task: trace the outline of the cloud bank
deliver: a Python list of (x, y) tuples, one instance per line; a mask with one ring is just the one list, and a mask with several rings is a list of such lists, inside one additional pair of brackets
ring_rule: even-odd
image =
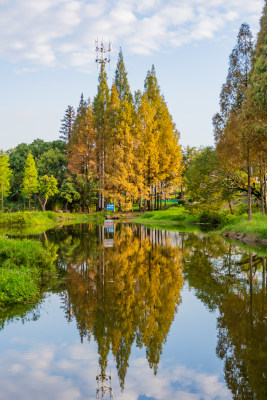
[(25, 61), (32, 65), (47, 67), (55, 66), (81, 68), (89, 68), (94, 59), (94, 42), (97, 37), (112, 40), (116, 47), (123, 46), (133, 54), (148, 55), (166, 48), (173, 48), (205, 39), (213, 38), (217, 32), (223, 32), (231, 22), (244, 17), (248, 23), (259, 20), (264, 0), (141, 0), (72, 0), (0, 0), (0, 57), (14, 62)]

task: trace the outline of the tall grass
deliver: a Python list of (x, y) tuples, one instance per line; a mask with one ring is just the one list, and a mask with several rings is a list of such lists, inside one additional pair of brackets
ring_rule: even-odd
[(100, 219), (104, 219), (103, 216), (95, 215), (80, 214), (62, 213), (57, 213), (50, 211), (43, 212), (26, 212), (8, 213), (0, 214), (0, 227), (8, 227), (12, 226), (23, 227), (29, 226), (52, 225), (58, 223), (71, 222), (69, 221), (78, 222), (91, 222), (96, 221)]
[(249, 221), (247, 215), (244, 215), (232, 218), (226, 222), (220, 232), (230, 231), (235, 232), (240, 232), (252, 235), (256, 235), (262, 238), (267, 238), (267, 215), (264, 216), (259, 212), (252, 215), (252, 220)]
[(24, 240), (0, 238), (0, 304), (18, 303), (33, 300), (35, 300), (40, 293), (42, 284), (55, 276), (56, 272), (54, 263), (55, 259), (55, 256), (39, 242)]
[(143, 215), (136, 220), (139, 222), (160, 221), (165, 222), (167, 221), (175, 223), (194, 223), (199, 222), (199, 216), (190, 214), (184, 207), (180, 206), (178, 207), (171, 207), (165, 210), (163, 210), (148, 212)]

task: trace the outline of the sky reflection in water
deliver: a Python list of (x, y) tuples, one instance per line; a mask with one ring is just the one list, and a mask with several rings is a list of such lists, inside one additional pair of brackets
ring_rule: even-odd
[[(232, 399), (241, 387), (244, 396), (237, 399), (253, 399), (253, 390), (258, 399), (264, 398), (264, 376), (266, 365), (260, 356), (266, 347), (266, 325), (264, 321), (266, 296), (262, 289), (261, 274), (254, 269), (254, 292), (252, 306), (249, 288), (247, 255), (230, 244), (225, 244), (221, 238), (210, 238), (195, 234), (168, 233), (135, 226), (117, 226), (114, 235), (106, 232), (104, 228), (83, 225), (47, 232), (46, 237), (58, 253), (58, 263), (66, 272), (64, 285), (53, 290), (35, 310), (34, 321), (30, 311), (23, 324), (21, 319), (8, 321), (8, 313), (1, 315), (4, 327), (0, 333), (0, 400), (63, 399), (96, 399), (97, 375), (111, 374), (111, 383), (115, 400), (221, 400)], [(249, 326), (262, 342), (261, 346), (253, 342), (247, 350), (249, 334)], [(241, 314), (242, 321), (237, 321), (230, 311), (235, 306)], [(250, 354), (251, 350), (257, 359), (251, 374)], [(104, 238), (113, 238), (113, 247), (104, 247)], [(245, 376), (236, 379), (237, 373), (245, 369)], [(253, 264), (259, 265), (260, 257), (254, 255)], [(231, 362), (235, 363), (236, 370), (232, 370)], [(255, 321), (252, 329), (249, 318)]]

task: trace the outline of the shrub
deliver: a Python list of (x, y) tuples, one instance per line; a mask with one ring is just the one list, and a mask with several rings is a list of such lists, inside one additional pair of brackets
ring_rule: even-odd
[(221, 223), (223, 218), (221, 214), (217, 211), (210, 211), (206, 210), (202, 212), (201, 211), (199, 222), (202, 223), (209, 224), (217, 226)]
[(54, 264), (54, 261), (57, 255), (52, 253), (51, 249), (46, 249), (41, 243), (28, 240), (4, 239), (0, 239), (0, 303), (10, 303), (28, 301), (35, 298), (40, 291), (41, 284), (43, 283), (55, 275), (56, 271)]
[(31, 300), (37, 297), (38, 293), (38, 279), (33, 275), (31, 270), (24, 267), (18, 269), (14, 269), (0, 268), (0, 303), (17, 303)]

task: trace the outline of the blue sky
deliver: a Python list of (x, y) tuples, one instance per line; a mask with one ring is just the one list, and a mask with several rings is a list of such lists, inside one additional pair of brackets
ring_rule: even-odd
[(111, 40), (113, 44), (110, 69), (108, 69), (109, 85), (113, 80), (119, 48), (122, 47), (130, 84), (132, 90), (142, 89), (147, 71), (154, 63), (161, 88), (178, 129), (181, 133), (181, 144), (193, 146), (212, 145), (213, 139), (211, 117), (218, 109), (218, 104), (220, 89), (226, 78), (229, 54), (235, 44), (238, 31), (242, 22), (248, 22), (255, 36), (258, 31), (264, 0), (98, 0), (0, 0), (0, 67), (1, 83), (0, 98), (1, 142), (0, 147), (6, 150), (22, 142), (31, 143), (34, 139), (53, 140), (58, 139), (61, 119), (67, 106), (71, 105), (77, 108), (81, 92), (87, 97), (93, 98), (96, 92), (98, 71), (95, 62), (95, 38)]

